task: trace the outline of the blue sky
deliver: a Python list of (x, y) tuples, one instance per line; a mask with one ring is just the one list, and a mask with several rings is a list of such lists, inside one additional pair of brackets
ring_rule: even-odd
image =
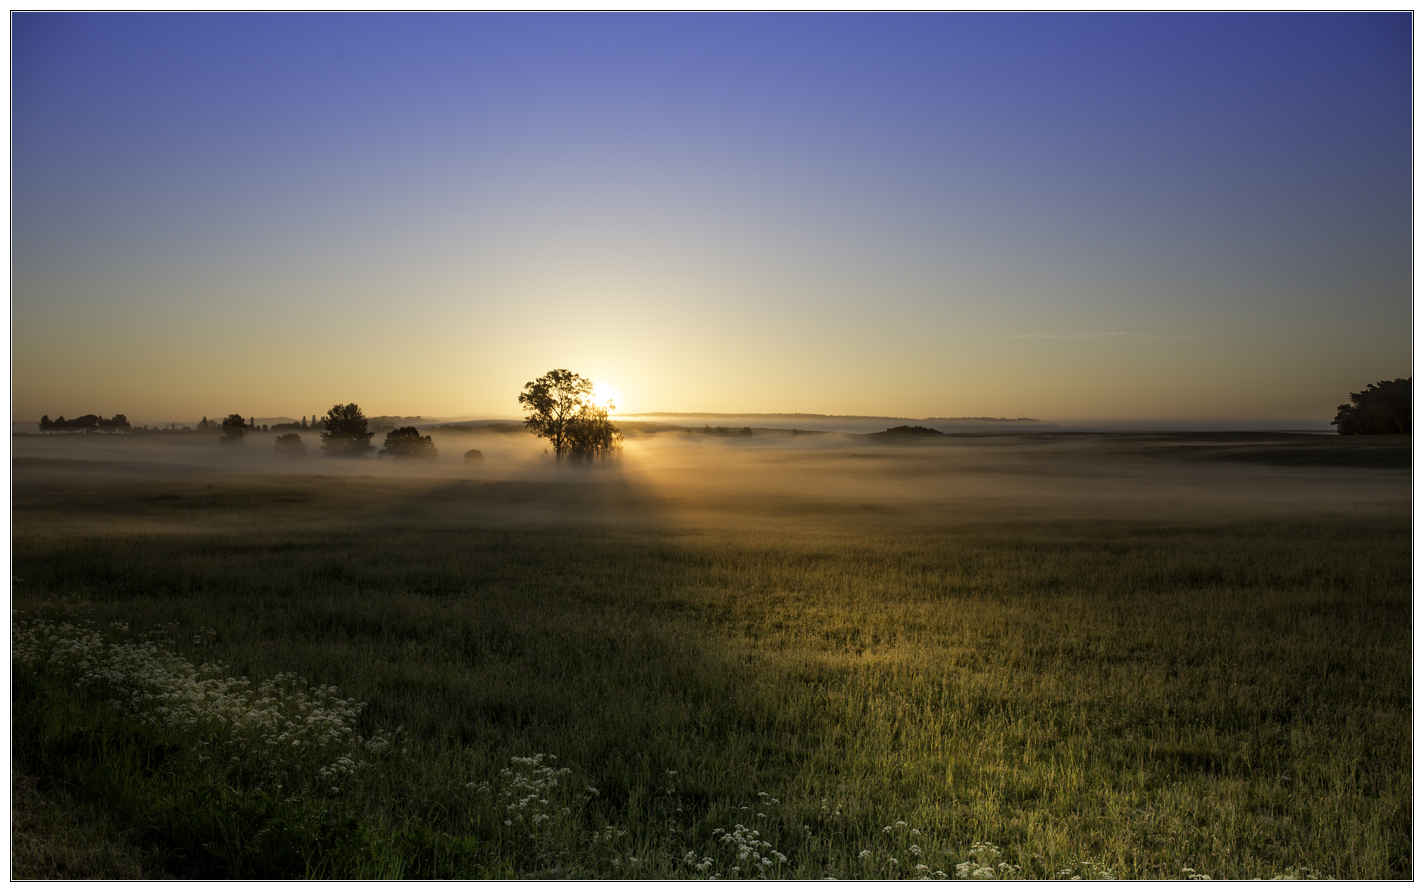
[(13, 14), (14, 417), (96, 412), (159, 422), (213, 414), (298, 415), (354, 400), (373, 414), (516, 415), (519, 386), (552, 367), (568, 367), (618, 388), (626, 411), (804, 412), (1144, 419), (1328, 419), (1352, 389), (1411, 372), (1411, 21), (1408, 13), (967, 14)]

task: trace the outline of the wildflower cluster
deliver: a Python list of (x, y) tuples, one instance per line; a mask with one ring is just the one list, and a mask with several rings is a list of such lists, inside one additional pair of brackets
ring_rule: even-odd
[[(511, 757), (511, 764), (515, 767), (502, 769), (493, 787), (488, 784), (467, 784), (468, 788), (480, 793), (494, 792), (503, 802), (508, 813), (503, 823), (512, 827), (517, 821), (535, 834), (551, 817), (551, 813), (568, 815), (572, 812), (568, 806), (558, 807), (551, 804), (550, 799), (561, 780), (572, 772), (567, 768), (557, 768), (550, 764), (557, 761), (556, 755), (540, 753), (530, 757)], [(592, 788), (588, 788), (589, 795), (596, 793)]]
[(884, 826), (880, 835), (883, 843), (874, 849), (863, 849), (856, 855), (866, 876), (881, 878), (947, 879), (948, 875), (942, 870), (933, 868), (930, 863), (929, 843), (922, 831), (900, 819), (891, 824)]
[[(1093, 861), (1082, 861), (1077, 868), (1063, 868), (1057, 872), (1057, 878), (1073, 881), (1085, 880), (1098, 880), (1109, 881), (1117, 879), (1108, 869)], [(1210, 877), (1201, 877), (1205, 879), (1210, 879)]]
[(777, 879), (789, 861), (788, 856), (781, 852), (754, 825), (756, 821), (768, 819), (768, 812), (780, 806), (780, 801), (765, 792), (759, 792), (756, 806), (741, 806), (739, 810), (747, 814), (747, 824), (735, 823), (730, 830), (720, 827), (712, 830), (712, 842), (723, 848), (727, 865), (723, 871), (718, 871), (718, 858), (711, 854), (699, 857), (696, 851), (688, 849), (683, 858), (684, 864), (706, 879)]
[(498, 822), (508, 829), (502, 838), (514, 858), (532, 872), (527, 875), (548, 878), (586, 878), (587, 858), (596, 863), (611, 863), (617, 872), (625, 872), (628, 866), (637, 867), (640, 859), (627, 857), (625, 838), (629, 833), (609, 825), (602, 831), (588, 834), (582, 825), (586, 805), (600, 793), (596, 788), (572, 783), (572, 769), (556, 766), (557, 756), (543, 753), (512, 759), (491, 782), (467, 783), (464, 788), (478, 797), (486, 797), (486, 807), (492, 806)]
[[(1289, 867), (1286, 872), (1271, 877), (1271, 881), (1320, 881), (1322, 878), (1306, 867)], [(1327, 876), (1322, 879), (1329, 881), (1336, 879), (1332, 876)]]
[[(356, 734), (355, 723), (364, 705), (339, 696), (332, 686), (306, 687), (305, 679), (282, 673), (254, 687), (248, 679), (232, 676), (230, 668), (217, 662), (197, 666), (148, 637), (108, 644), (94, 628), (67, 622), (17, 618), (12, 627), (12, 658), (15, 665), (64, 679), (150, 730), (193, 738), (189, 750), (197, 761), (236, 775), (244, 786), (287, 787), (316, 783), (328, 792), (340, 792), (339, 783), (368, 766), (367, 760), (389, 750), (390, 739), (379, 733), (367, 741)], [(126, 625), (113, 624), (116, 633), (128, 633)]]
[(767, 870), (777, 870), (788, 861), (787, 857), (775, 849), (771, 843), (762, 839), (760, 831), (736, 823), (730, 832), (717, 827), (713, 833), (723, 845), (734, 849), (738, 863), (729, 868), (728, 873), (731, 878), (752, 878), (754, 872), (755, 878), (764, 879), (768, 878)]

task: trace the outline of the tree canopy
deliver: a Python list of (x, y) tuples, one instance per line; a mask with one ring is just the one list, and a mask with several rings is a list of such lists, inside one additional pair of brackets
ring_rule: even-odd
[(1408, 433), (1412, 430), (1412, 377), (1379, 382), (1367, 386), (1363, 391), (1350, 394), (1350, 403), (1340, 405), (1332, 424), (1336, 425), (1338, 433), (1346, 435)]
[(234, 444), (242, 442), (246, 432), (247, 425), (243, 417), (235, 413), (226, 417), (222, 422), (223, 435), (219, 441)]
[(550, 441), (558, 460), (568, 456), (589, 460), (614, 454), (621, 448), (622, 436), (608, 418), (608, 411), (614, 407), (611, 402), (606, 406), (597, 406), (592, 399), (593, 386), (591, 381), (567, 369), (555, 369), (527, 384), (517, 399), (528, 412), (524, 424), (531, 432)]
[(435, 459), (438, 455), (438, 451), (433, 445), (433, 439), (430, 435), (422, 436), (417, 428), (410, 426), (395, 429), (389, 432), (380, 451), (380, 455), (389, 455), (398, 459)]
[(338, 457), (358, 457), (366, 455), (376, 448), (370, 443), (375, 433), (367, 431), (367, 420), (357, 404), (335, 404), (324, 419), (324, 431), (321, 435), (322, 441), (321, 449), (328, 455)]
[(276, 437), (274, 450), (278, 455), (293, 456), (304, 456), (307, 451), (306, 445), (302, 442), (300, 435), (293, 432)]
[(614, 455), (622, 449), (623, 436), (608, 418), (608, 409), (590, 402), (584, 405), (581, 412), (575, 417), (569, 427), (568, 436), (569, 455), (574, 458), (589, 461)]

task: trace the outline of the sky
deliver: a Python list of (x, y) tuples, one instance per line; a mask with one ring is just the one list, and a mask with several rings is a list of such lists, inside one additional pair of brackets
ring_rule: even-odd
[(1411, 373), (1411, 18), (1409, 13), (435, 14), (12, 13), (12, 418), (92, 413), (156, 424), (223, 415), (302, 417), (355, 401), (369, 414), (517, 418), (520, 387), (552, 368), (570, 368), (619, 393), (618, 412), (755, 412), (1187, 421), (1331, 419), (1350, 391)]

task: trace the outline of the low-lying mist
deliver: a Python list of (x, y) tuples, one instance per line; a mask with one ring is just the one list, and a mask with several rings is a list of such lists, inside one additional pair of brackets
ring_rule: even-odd
[[(784, 526), (794, 518), (814, 525), (832, 515), (859, 525), (969, 523), (999, 519), (1117, 515), (1142, 518), (1195, 513), (1235, 515), (1305, 508), (1352, 510), (1408, 504), (1408, 438), (1338, 438), (1284, 434), (1099, 434), (1031, 433), (950, 436), (897, 440), (859, 434), (781, 430), (628, 430), (621, 457), (592, 465), (556, 460), (544, 441), (524, 432), (430, 428), (436, 459), (334, 458), (322, 454), (318, 432), (302, 433), (305, 455), (294, 457), (275, 451), (276, 434), (250, 433), (237, 445), (210, 436), (14, 436), (16, 464), (32, 474), (150, 476), (228, 474), (404, 480), (446, 495), (428, 519), (473, 520), (460, 506), (498, 498), (473, 484), (502, 484), (502, 499), (544, 504), (547, 516), (562, 522), (652, 520), (699, 523), (717, 513)], [(556, 491), (585, 490), (577, 505)], [(518, 498), (508, 495), (521, 485), (534, 487)]]

